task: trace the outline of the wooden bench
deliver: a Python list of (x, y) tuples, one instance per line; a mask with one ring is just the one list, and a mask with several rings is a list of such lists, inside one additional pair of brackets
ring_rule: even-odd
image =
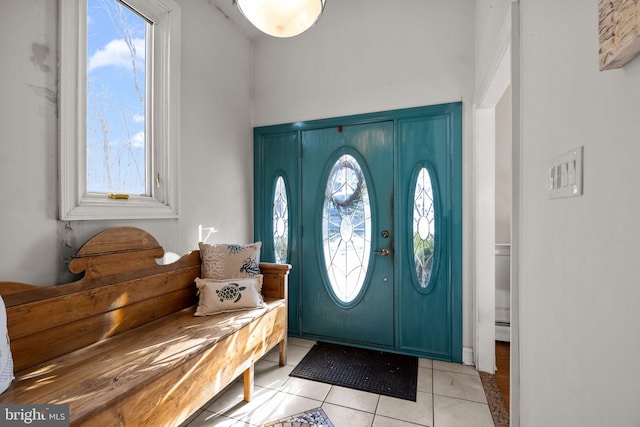
[(0, 396), (0, 403), (29, 404), (70, 404), (70, 425), (103, 426), (128, 425), (167, 426), (178, 425), (243, 373), (245, 400), (251, 399), (254, 363), (279, 343), (280, 366), (286, 365), (288, 265), (260, 263), (261, 272), (264, 276), (263, 292), (266, 308), (201, 317), (193, 316), (197, 299), (194, 279), (200, 276), (200, 258), (198, 250), (191, 252), (172, 264), (158, 265), (156, 260), (163, 257), (164, 251), (153, 236), (142, 230), (131, 227), (118, 227), (101, 232), (86, 243), (69, 265), (71, 272), (85, 274), (81, 280), (68, 284), (46, 287), (0, 281), (0, 292), (7, 307), (8, 327), (16, 377), (10, 388)]

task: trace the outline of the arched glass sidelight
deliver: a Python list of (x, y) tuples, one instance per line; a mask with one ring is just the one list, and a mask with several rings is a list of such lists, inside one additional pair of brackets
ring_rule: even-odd
[(419, 171), (415, 185), (415, 189), (413, 203), (413, 248), (416, 277), (421, 288), (426, 289), (430, 282), (434, 266), (434, 260), (436, 240), (435, 228), (436, 222), (434, 191), (430, 174), (426, 167), (422, 167)]
[(283, 264), (287, 262), (289, 233), (288, 201), (285, 181), (282, 176), (278, 176), (275, 183), (273, 198), (273, 242), (275, 258), (275, 262)]
[(371, 209), (367, 184), (361, 167), (357, 160), (351, 155), (345, 154), (338, 159), (332, 167), (327, 181), (323, 206), (322, 233), (325, 265), (331, 288), (336, 298), (341, 302), (347, 304), (353, 302), (358, 296), (363, 286), (367, 271), (371, 250)]

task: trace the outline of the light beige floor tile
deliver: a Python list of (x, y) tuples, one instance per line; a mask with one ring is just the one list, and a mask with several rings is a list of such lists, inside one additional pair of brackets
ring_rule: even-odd
[(316, 342), (289, 337), (288, 348), (288, 366), (282, 367), (278, 366), (279, 352), (277, 346), (256, 364), (254, 398), (248, 403), (243, 401), (243, 385), (241, 376), (181, 426), (184, 427), (218, 426), (227, 427), (251, 427), (279, 419), (321, 406), (325, 411), (336, 427), (405, 427), (426, 426), (447, 427), (470, 426), (477, 427), (494, 426), (478, 372), (472, 366), (422, 359), (418, 361), (418, 388), (417, 403), (288, 376), (293, 369)]
[(434, 398), (434, 418), (435, 426), (440, 427), (494, 427), (494, 425), (488, 405), (436, 395)]
[(337, 405), (367, 412), (374, 413), (378, 404), (379, 395), (362, 391), (343, 387), (333, 386), (330, 391), (325, 401)]
[(418, 367), (421, 368), (433, 368), (433, 360), (429, 359), (419, 358), (418, 361)]
[(217, 414), (212, 413), (207, 411), (204, 411), (187, 426), (190, 427), (250, 427), (250, 425), (240, 421)]
[(262, 410), (264, 414), (258, 418), (258, 414), (254, 414), (250, 419), (243, 418), (243, 420), (256, 424), (266, 423), (271, 421), (275, 421), (280, 419), (316, 408), (321, 407), (322, 403), (321, 401), (305, 398), (281, 392), (277, 392), (272, 399), (263, 406)]
[(371, 427), (416, 427), (420, 425), (408, 422), (391, 418), (385, 417), (379, 415), (375, 415), (374, 421)]
[(289, 365), (282, 367), (280, 367), (278, 363), (262, 360), (255, 364), (254, 383), (256, 386), (274, 389), (279, 389), (287, 380), (294, 367)]
[(200, 415), (203, 411), (203, 409), (201, 408), (196, 411), (186, 420), (179, 425), (179, 427), (185, 427), (187, 426)]
[[(304, 357), (310, 349), (310, 347), (291, 345), (290, 343), (287, 347), (287, 365), (297, 365)], [(279, 346), (277, 346), (270, 351), (260, 360), (264, 360), (276, 363), (279, 363)]]
[(287, 364), (295, 366), (300, 363), (304, 357), (309, 352), (310, 348), (301, 346), (289, 345), (287, 352)]
[[(244, 392), (243, 383), (233, 382), (215, 396), (215, 397), (202, 407), (203, 410), (208, 410), (208, 411), (221, 414), (229, 410), (236, 405), (243, 401)], [(254, 395), (265, 393), (264, 392), (263, 388), (254, 388)]]
[(244, 387), (242, 383), (233, 383), (216, 396), (216, 399), (212, 401), (210, 405), (202, 408), (207, 411), (225, 415), (238, 408), (250, 406), (255, 406), (262, 405), (274, 396), (277, 391), (262, 387), (254, 387), (251, 402), (244, 402)]
[(486, 396), (479, 376), (437, 370), (433, 370), (433, 394), (473, 401), (481, 403), (487, 403)]
[(279, 346), (276, 346), (263, 356), (260, 360), (262, 361), (266, 360), (275, 363), (279, 363)]
[(217, 415), (223, 415), (226, 417), (256, 425), (266, 422), (271, 418), (269, 413), (265, 411), (265, 409), (270, 400), (276, 395), (276, 391), (261, 387), (255, 387), (251, 401), (246, 403), (243, 399), (244, 395), (244, 388), (241, 383), (235, 383), (225, 391), (224, 394), (214, 401), (206, 410)]
[(280, 391), (299, 396), (317, 400), (324, 401), (328, 394), (332, 386), (324, 383), (293, 377), (289, 377), (287, 381), (278, 389)]
[(336, 405), (325, 402), (322, 406), (322, 408), (329, 418), (335, 427), (341, 427), (345, 426), (352, 427), (371, 427), (374, 415), (371, 413), (360, 411), (354, 409)]
[(380, 400), (376, 411), (376, 415), (380, 415), (385, 417), (392, 418), (417, 424), (427, 426), (433, 426), (433, 397), (431, 393), (418, 392), (416, 402), (385, 396), (380, 396)]
[(466, 365), (455, 363), (446, 362), (438, 361), (433, 361), (433, 370), (440, 370), (478, 376), (479, 378), (479, 373), (474, 366)]
[(433, 378), (432, 369), (426, 368), (418, 368), (417, 391), (429, 393), (433, 393)]
[(288, 345), (292, 345), (310, 348), (314, 346), (316, 343), (316, 341), (299, 338), (293, 337), (288, 337)]

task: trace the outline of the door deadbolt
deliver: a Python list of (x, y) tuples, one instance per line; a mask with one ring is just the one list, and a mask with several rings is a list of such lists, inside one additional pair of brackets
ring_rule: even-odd
[(389, 235), (389, 231), (385, 230), (384, 229), (381, 233), (382, 237), (384, 238), (388, 238), (390, 234)]

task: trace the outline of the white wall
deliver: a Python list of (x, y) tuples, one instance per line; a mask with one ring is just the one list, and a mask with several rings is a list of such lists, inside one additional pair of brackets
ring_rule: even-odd
[(510, 9), (512, 0), (476, 0), (476, 6), (475, 23), (476, 27), (475, 38), (475, 77), (476, 89), (480, 88), (487, 83), (486, 79), (490, 78), (492, 60), (495, 61), (496, 47), (499, 43), (499, 39), (506, 34), (505, 31), (509, 28), (505, 28), (506, 19), (510, 13)]
[(511, 214), (512, 192), (512, 140), (511, 135), (512, 131), (511, 96), (511, 87), (509, 86), (496, 106), (495, 111), (496, 126), (495, 131), (495, 218), (496, 225), (495, 232), (495, 239), (496, 243), (511, 243)]
[(304, 35), (290, 39), (259, 39), (255, 45), (255, 90), (253, 124), (257, 126), (333, 117), (463, 100), (463, 246), (463, 346), (473, 347), (472, 243), (472, 215), (468, 208), (472, 206), (471, 109), (470, 103), (474, 93), (474, 0), (433, 1), (409, 0), (372, 3), (366, 0), (328, 2), (321, 20)]
[(470, 101), (473, 88), (473, 0), (440, 1), (406, 0), (399, 2), (377, 2), (372, 6), (368, 0), (350, 0), (328, 4), (323, 15), (317, 24), (301, 36), (290, 39), (261, 39), (257, 41), (255, 50), (255, 79), (254, 126), (324, 118), (455, 101)]
[[(640, 271), (638, 264), (640, 201), (638, 194), (640, 147), (640, 57), (621, 70), (598, 72), (598, 2), (594, 0), (521, 0), (521, 138), (522, 146), (521, 313), (521, 426), (637, 426), (640, 422), (640, 366), (635, 359), (640, 352)], [(550, 159), (578, 146), (584, 146), (584, 196), (551, 200), (547, 197), (546, 180)]]
[(58, 130), (56, 104), (57, 100), (58, 2), (51, 0), (3, 0), (0, 5), (0, 57), (4, 58), (0, 72), (0, 223), (0, 280), (49, 285), (68, 281), (71, 277), (64, 262), (93, 234), (111, 226), (134, 225), (150, 231), (167, 250), (182, 253), (197, 247), (198, 224), (220, 230), (214, 237), (218, 241), (248, 241), (252, 236), (252, 139), (250, 119), (251, 101), (251, 43), (206, 0), (179, 0), (182, 11), (181, 123), (181, 174), (180, 190), (182, 217), (178, 220), (60, 222), (56, 220), (58, 195), (57, 176)]

